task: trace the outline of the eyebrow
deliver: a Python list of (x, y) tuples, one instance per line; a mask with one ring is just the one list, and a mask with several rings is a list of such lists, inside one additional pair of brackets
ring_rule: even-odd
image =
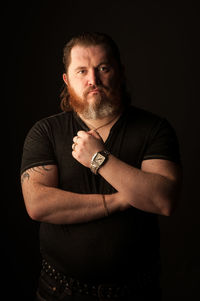
[[(95, 67), (96, 68), (97, 68), (102, 65), (111, 65), (111, 64), (105, 61), (102, 62)], [(77, 67), (73, 70), (77, 71), (81, 69), (84, 69), (88, 67), (85, 66), (79, 66)]]
[(83, 66), (79, 66), (74, 69), (76, 71), (81, 69), (85, 69), (87, 67)]

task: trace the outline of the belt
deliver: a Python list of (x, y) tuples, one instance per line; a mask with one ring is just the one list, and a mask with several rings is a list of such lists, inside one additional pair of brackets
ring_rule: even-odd
[(133, 285), (129, 286), (124, 284), (123, 285), (113, 284), (96, 284), (86, 283), (80, 280), (75, 279), (67, 276), (59, 271), (51, 264), (45, 259), (42, 259), (42, 265), (41, 276), (47, 275), (53, 280), (55, 284), (52, 288), (53, 291), (60, 290), (62, 287), (62, 291), (68, 295), (72, 295), (77, 293), (79, 294), (88, 295), (104, 299), (120, 299), (126, 298), (129, 296), (133, 296), (137, 294), (145, 288), (150, 286), (152, 282), (152, 277), (145, 275), (143, 281), (138, 282)]

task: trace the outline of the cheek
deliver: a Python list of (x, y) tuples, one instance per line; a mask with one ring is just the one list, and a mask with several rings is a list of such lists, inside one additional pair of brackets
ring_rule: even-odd
[(119, 78), (115, 76), (112, 76), (108, 78), (107, 81), (107, 85), (112, 88), (114, 89), (114, 88), (118, 87), (120, 83), (120, 79)]
[(79, 80), (75, 78), (71, 79), (71, 80), (70, 84), (74, 91), (78, 96), (82, 96), (83, 92), (84, 92), (85, 86), (84, 82)]

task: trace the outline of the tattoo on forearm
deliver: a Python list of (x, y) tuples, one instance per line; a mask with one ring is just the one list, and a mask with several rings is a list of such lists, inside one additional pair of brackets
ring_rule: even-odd
[(53, 169), (50, 167), (48, 167), (44, 165), (45, 166), (39, 166), (31, 168), (24, 172), (21, 177), (21, 183), (23, 183), (25, 179), (29, 180), (31, 175), (29, 175), (33, 172), (36, 172), (42, 174), (40, 175), (45, 175), (44, 171), (47, 172)]

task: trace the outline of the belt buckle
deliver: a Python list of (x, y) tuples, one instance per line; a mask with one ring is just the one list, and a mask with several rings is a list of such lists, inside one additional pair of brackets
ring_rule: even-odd
[(98, 297), (98, 298), (102, 299), (103, 297), (105, 299), (106, 296), (105, 291), (105, 285), (101, 284), (99, 284), (98, 287), (97, 291)]
[[(112, 285), (106, 284), (99, 284), (98, 287), (97, 292), (99, 299), (103, 301), (103, 300), (107, 300), (113, 298), (114, 292), (115, 290), (110, 286)], [(116, 296), (115, 297), (116, 299)]]

